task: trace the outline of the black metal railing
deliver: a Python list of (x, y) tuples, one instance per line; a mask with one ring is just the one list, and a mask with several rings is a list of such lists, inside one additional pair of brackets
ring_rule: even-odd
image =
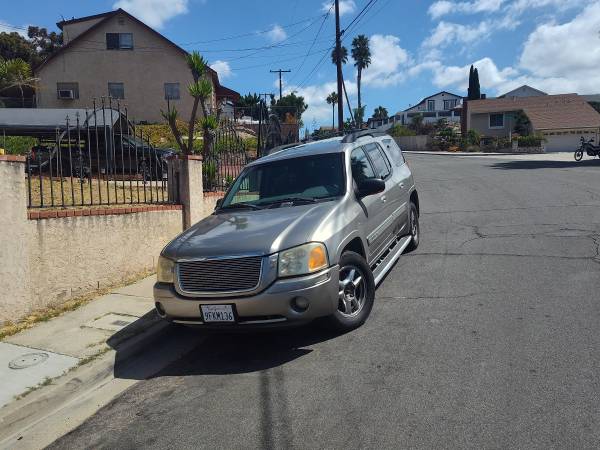
[(173, 169), (169, 161), (177, 155), (173, 150), (156, 148), (151, 145), (148, 137), (128, 119), (127, 108), (122, 108), (119, 102), (109, 98), (101, 98), (99, 102), (94, 101), (92, 109), (71, 110), (53, 130), (41, 129), (36, 130), (37, 144), (30, 149), (26, 159), (26, 171), (29, 208), (73, 207), (82, 206), (173, 203), (175, 199), (168, 185)]
[(242, 170), (246, 164), (253, 160), (255, 155), (251, 154), (236, 129), (235, 124), (232, 120), (222, 119), (215, 131), (211, 148), (205, 149), (203, 161), (203, 187), (205, 192), (218, 191), (226, 191)]

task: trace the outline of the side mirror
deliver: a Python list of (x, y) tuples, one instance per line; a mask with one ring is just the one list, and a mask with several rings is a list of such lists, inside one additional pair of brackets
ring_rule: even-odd
[(385, 183), (383, 180), (376, 178), (369, 178), (371, 179), (366, 179), (360, 182), (358, 186), (358, 194), (360, 198), (368, 196), (377, 194), (383, 192), (385, 189)]
[(221, 206), (223, 202), (224, 198), (220, 198), (216, 200), (215, 210), (219, 209)]

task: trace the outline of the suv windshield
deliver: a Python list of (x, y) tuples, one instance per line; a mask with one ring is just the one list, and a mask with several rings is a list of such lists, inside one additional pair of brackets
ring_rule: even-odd
[(242, 207), (255, 208), (268, 207), (284, 204), (302, 204), (342, 196), (345, 192), (345, 181), (343, 165), (343, 153), (327, 154), (293, 158), (270, 162), (249, 167), (241, 173), (222, 203), (221, 209)]

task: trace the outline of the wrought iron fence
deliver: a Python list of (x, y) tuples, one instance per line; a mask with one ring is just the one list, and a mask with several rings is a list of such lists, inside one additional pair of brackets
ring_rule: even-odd
[(148, 137), (129, 120), (127, 110), (111, 98), (102, 98), (97, 104), (95, 100), (91, 109), (71, 110), (54, 128), (36, 129), (37, 144), (30, 149), (26, 159), (26, 171), (29, 208), (170, 203), (175, 201), (168, 187), (169, 179), (172, 175), (172, 168), (168, 161), (176, 156), (173, 150), (157, 149), (150, 144)]
[(249, 152), (243, 140), (240, 136), (233, 121), (228, 119), (223, 119), (220, 123), (214, 134), (212, 148), (207, 148), (203, 157), (203, 187), (205, 192), (216, 191), (226, 191), (244, 167), (247, 164), (255, 158)]

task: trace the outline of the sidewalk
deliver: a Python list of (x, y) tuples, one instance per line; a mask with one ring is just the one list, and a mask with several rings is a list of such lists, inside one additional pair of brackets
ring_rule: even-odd
[[(172, 347), (150, 346), (152, 342), (165, 334), (170, 327), (156, 315), (153, 309), (152, 286), (156, 276), (150, 276), (136, 283), (113, 291), (75, 310), (0, 341), (0, 448), (42, 448), (72, 429), (125, 389), (144, 377), (157, 372), (167, 363), (188, 350), (185, 344), (174, 353)], [(130, 373), (136, 376), (115, 376), (117, 364), (122, 373)]]
[(422, 151), (403, 151), (403, 153), (408, 154), (430, 155), (437, 156), (463, 157), (472, 158), (482, 157), (487, 158), (495, 158), (509, 160), (548, 161), (574, 161), (574, 152), (559, 152), (535, 154), (503, 153), (468, 152), (444, 152)]

